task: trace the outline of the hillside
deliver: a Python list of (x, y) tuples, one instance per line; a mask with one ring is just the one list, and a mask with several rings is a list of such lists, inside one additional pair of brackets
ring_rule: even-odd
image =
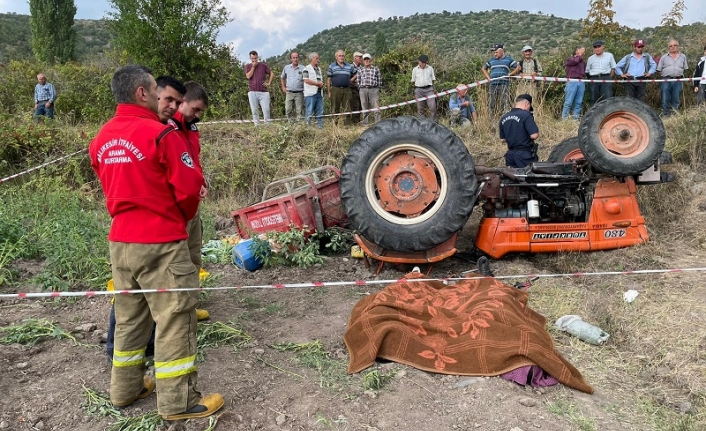
[[(460, 49), (463, 55), (476, 54), (487, 55), (494, 44), (503, 42), (507, 52), (518, 58), (523, 46), (529, 43), (540, 56), (555, 54), (581, 43), (589, 43), (578, 39), (583, 26), (581, 20), (568, 19), (541, 13), (532, 14), (527, 11), (512, 11), (496, 9), (489, 11), (464, 13), (450, 12), (415, 14), (407, 17), (395, 16), (385, 19), (335, 27), (316, 34), (292, 49), (304, 52), (319, 52), (325, 58), (332, 57), (336, 49), (361, 50), (377, 55), (386, 49), (393, 48), (398, 44), (414, 40), (429, 42), (441, 57), (452, 58)], [(655, 43), (653, 53), (666, 47), (666, 39), (664, 44), (657, 43), (657, 38), (675, 37), (699, 47), (698, 53), (706, 40), (706, 24), (695, 23), (681, 27), (668, 36), (657, 36), (659, 28), (632, 29), (624, 27), (628, 38), (644, 38)], [(274, 63), (287, 64), (290, 49), (281, 55), (267, 60)]]
[[(306, 52), (315, 51), (327, 55), (340, 48), (360, 49), (376, 54), (385, 46), (392, 48), (400, 41), (421, 40), (431, 43), (439, 54), (450, 54), (462, 48), (485, 53), (496, 43), (504, 43), (508, 52), (517, 53), (526, 44), (532, 45), (536, 51), (544, 52), (558, 50), (566, 44), (574, 43), (581, 28), (580, 21), (542, 14), (531, 14), (527, 11), (495, 10), (463, 14), (459, 12), (450, 12), (415, 14), (407, 17), (395, 16), (389, 18), (343, 26), (342, 25), (317, 33), (305, 42), (298, 45), (294, 49)], [(282, 56), (272, 59), (276, 61), (287, 56), (287, 51)]]
[[(30, 42), (31, 34), (29, 23), (30, 16), (11, 13), (0, 13), (0, 63), (4, 63), (10, 60), (17, 60), (33, 58), (33, 55)], [(84, 60), (95, 54), (103, 52), (110, 46), (110, 36), (106, 20), (75, 20), (75, 26), (77, 35), (76, 56), (79, 61)]]

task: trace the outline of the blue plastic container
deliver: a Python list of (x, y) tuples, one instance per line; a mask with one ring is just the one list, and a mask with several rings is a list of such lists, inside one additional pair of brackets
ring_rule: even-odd
[(253, 250), (254, 244), (252, 239), (248, 239), (234, 246), (233, 251), (233, 258), (234, 264), (241, 268), (245, 269), (249, 271), (254, 271), (260, 268), (263, 264), (263, 262), (253, 254)]

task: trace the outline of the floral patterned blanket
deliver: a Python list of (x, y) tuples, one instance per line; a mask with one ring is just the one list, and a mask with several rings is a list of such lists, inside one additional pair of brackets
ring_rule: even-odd
[(546, 330), (544, 317), (527, 307), (528, 294), (492, 278), (470, 278), (448, 286), (439, 281), (413, 281), (424, 276), (420, 273), (410, 273), (401, 281), (388, 286), (378, 293), (365, 298), (354, 307), (344, 339), (350, 354), (349, 373), (356, 373), (372, 365), (377, 357), (412, 366), (425, 371), (458, 375), (483, 376), (496, 376), (526, 365), (537, 365), (565, 385), (587, 393), (593, 393), (592, 387), (586, 383), (580, 373), (555, 350), (552, 338)]

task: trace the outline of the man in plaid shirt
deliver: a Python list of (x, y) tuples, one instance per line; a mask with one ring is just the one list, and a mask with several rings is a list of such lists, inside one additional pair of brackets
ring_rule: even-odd
[[(363, 67), (359, 69), (358, 74), (359, 91), (361, 104), (363, 110), (379, 108), (380, 104), (379, 99), (379, 92), (382, 85), (382, 79), (380, 71), (377, 66), (372, 65), (372, 57), (368, 52), (362, 56), (363, 62)], [(381, 118), (380, 110), (374, 112), (375, 122), (379, 122)], [(365, 112), (363, 119), (363, 124), (368, 125), (369, 112)]]
[(54, 86), (50, 83), (47, 82), (46, 77), (42, 72), (37, 75), (38, 84), (35, 86), (34, 95), (34, 99), (35, 103), (34, 108), (34, 118), (37, 119), (43, 115), (45, 115), (52, 120), (54, 116), (54, 102), (57, 95)]

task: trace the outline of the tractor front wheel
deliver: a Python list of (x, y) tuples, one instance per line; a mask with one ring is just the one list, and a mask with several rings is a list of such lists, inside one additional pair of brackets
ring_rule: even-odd
[(367, 239), (389, 250), (404, 252), (427, 250), (446, 241), (466, 223), (473, 209), (477, 185), (473, 160), (463, 142), (447, 128), (429, 120), (404, 116), (382, 121), (365, 131), (351, 146), (342, 164), (339, 184), (342, 202), (352, 227)]

